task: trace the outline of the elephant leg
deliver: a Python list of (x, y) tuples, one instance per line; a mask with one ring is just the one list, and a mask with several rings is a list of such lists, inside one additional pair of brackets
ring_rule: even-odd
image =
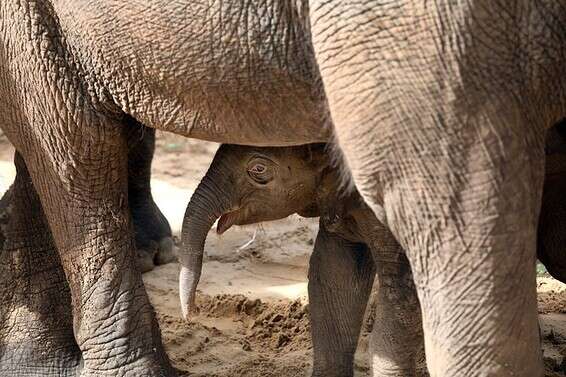
[(17, 171), (16, 180), (10, 189), (0, 201), (0, 294), (2, 303), (0, 307), (0, 376), (39, 376), (52, 377), (76, 376), (81, 357), (80, 351), (74, 339), (69, 288), (38, 197), (22, 159), (17, 154), (15, 160)]
[(369, 249), (365, 244), (353, 243), (327, 231), (321, 223), (321, 225), (310, 261), (309, 274), (309, 296), (312, 334), (314, 354), (313, 377), (323, 376), (328, 377), (342, 377), (353, 376), (353, 369), (354, 357), (363, 320), (365, 311), (374, 279), (375, 270)]
[[(548, 272), (555, 278), (566, 284), (566, 253), (565, 249), (566, 245), (566, 154), (563, 149), (560, 153), (552, 153), (546, 156), (546, 173), (543, 191), (541, 211), (538, 228), (537, 257), (545, 266)], [(559, 142), (564, 149), (564, 143), (561, 136), (554, 133), (551, 135), (555, 144)], [(561, 124), (563, 129), (565, 124)]]
[[(405, 250), (413, 272), (422, 313), (427, 365), (431, 376), (542, 376), (543, 372), (537, 318), (536, 291), (536, 233), (542, 189), (544, 159), (541, 140), (523, 130), (524, 134), (513, 128), (506, 130), (493, 123), (485, 126), (488, 131), (480, 131), (484, 126), (472, 123), (461, 128), (447, 139), (439, 142), (445, 135), (438, 133), (418, 135), (417, 140), (427, 139), (427, 156), (400, 141), (396, 154), (397, 161), (389, 160), (391, 180), (383, 194), (383, 205), (387, 223)], [(379, 195), (369, 193), (367, 184), (364, 195), (372, 195), (374, 205), (378, 203)], [(492, 117), (481, 114), (487, 122)], [(440, 129), (433, 126), (422, 129)]]
[[(381, 174), (390, 178), (382, 192), (380, 183), (367, 181), (359, 186), (364, 196), (370, 198), (375, 212), (381, 214), (407, 254), (421, 306), (427, 366), (431, 376), (542, 376), (543, 371), (537, 317), (536, 284), (536, 233), (544, 174), (542, 140), (518, 118), (506, 124), (514, 125), (504, 130), (504, 123), (492, 122), (503, 114), (503, 109), (497, 109), (498, 114), (481, 114), (468, 118), (466, 123), (448, 135), (442, 131), (450, 126), (426, 125), (412, 132), (404, 122), (402, 135), (392, 136), (400, 142), (384, 154), (394, 157), (387, 160), (388, 169)], [(426, 153), (411, 144), (426, 141)], [(367, 173), (354, 173), (360, 179), (379, 175)], [(380, 200), (384, 209), (379, 211)]]
[(76, 119), (81, 124), (73, 128), (73, 138), (63, 133), (66, 129), (49, 128), (53, 140), (73, 140), (60, 149), (58, 144), (40, 144), (32, 138), (23, 155), (38, 193), (53, 236), (70, 289), (72, 303), (74, 335), (82, 354), (80, 377), (129, 376), (175, 376), (174, 371), (164, 351), (156, 318), (135, 262), (135, 248), (128, 202), (127, 138), (123, 125), (98, 113), (81, 114), (85, 119), (69, 115), (66, 119)]
[[(391, 6), (375, 6), (374, 2), (345, 1), (341, 2), (319, 2), (310, 8), (313, 42), (338, 140), (356, 187), (377, 216), (386, 224), (405, 251), (411, 266), (421, 307), (427, 364), (431, 376), (542, 376), (543, 372), (537, 317), (536, 286), (536, 234), (544, 175), (544, 127), (559, 115), (547, 103), (544, 90), (528, 90), (524, 83), (531, 82), (519, 65), (505, 63), (517, 46), (509, 36), (523, 34), (514, 21), (500, 19), (497, 1), (462, 2), (463, 7), (441, 6), (438, 10), (422, 2), (396, 2)], [(353, 21), (365, 27), (350, 27)], [(536, 66), (543, 71), (554, 67)], [(564, 76), (551, 78), (552, 84)]]
[(424, 363), (424, 341), (420, 308), (411, 270), (409, 263), (402, 249), (391, 236), (387, 237), (393, 241), (389, 252), (384, 253), (384, 247), (372, 248), (372, 254), (376, 264), (378, 284), (376, 301), (374, 326), (370, 338), (370, 358), (373, 377), (388, 377), (392, 376), (405, 377), (420, 375), (425, 368)]
[(566, 240), (566, 174), (553, 177), (547, 177), (544, 188), (540, 218), (538, 230), (538, 240), (537, 255), (539, 259), (545, 266), (547, 270), (553, 277), (566, 284), (566, 252), (565, 252)]
[[(427, 157), (405, 144), (395, 155), (398, 161), (389, 160), (391, 180), (383, 193), (383, 206), (388, 225), (405, 250), (412, 270), (422, 311), (427, 366), (431, 376), (542, 376), (543, 371), (537, 317), (536, 286), (536, 233), (542, 189), (544, 159), (541, 142), (532, 134), (521, 135), (516, 129), (504, 130), (493, 124), (485, 127), (497, 132), (480, 131), (480, 126), (472, 123), (458, 129), (453, 140), (442, 140), (443, 134), (421, 135), (416, 140), (427, 140)], [(374, 205), (379, 204), (380, 196), (368, 191), (371, 186), (363, 185), (366, 195), (372, 196)]]
[(155, 129), (147, 128), (131, 119), (127, 120), (129, 146), (128, 157), (128, 196), (135, 234), (136, 248), (139, 254), (138, 259), (138, 264), (142, 272), (153, 269), (154, 263), (159, 265), (168, 263), (175, 260), (174, 247), (170, 225), (154, 201), (151, 191), (151, 167), (155, 146)]

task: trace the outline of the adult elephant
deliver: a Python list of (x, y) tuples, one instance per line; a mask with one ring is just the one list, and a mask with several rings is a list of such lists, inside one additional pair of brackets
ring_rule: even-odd
[[(433, 376), (476, 375), (542, 375), (537, 326), (534, 276), (535, 237), (543, 175), (543, 131), (565, 113), (565, 29), (566, 13), (560, 3), (548, 0), (474, 0), (446, 2), (311, 1), (273, 0), (261, 3), (226, 1), (202, 4), (192, 1), (168, 2), (29, 0), (0, 4), (0, 96), (0, 123), (22, 156), (41, 201), (70, 287), (75, 338), (82, 353), (81, 376), (128, 375), (156, 376), (173, 374), (163, 354), (154, 316), (133, 261), (128, 207), (124, 119), (129, 115), (147, 126), (207, 140), (255, 145), (284, 145), (327, 141), (332, 130), (319, 121), (326, 115), (333, 120), (348, 168), (366, 201), (407, 251), (423, 311), (423, 324), (429, 370)], [(317, 85), (320, 71), (328, 102)]]
[(535, 281), (536, 233), (544, 175), (544, 131), (566, 114), (566, 66), (558, 62), (566, 56), (566, 9), (563, 3), (552, 1), (522, 1), (476, 0), (441, 2), (398, 1), (388, 2), (347, 0), (342, 2), (320, 1), (311, 2), (311, 30), (317, 58), (338, 140), (355, 183), (366, 201), (391, 230), (406, 252), (411, 265), (421, 306), (428, 368), (432, 376), (542, 376), (541, 355), (538, 337)]
[[(134, 261), (134, 242), (128, 202), (128, 124), (131, 119), (150, 127), (208, 140), (249, 144), (296, 144), (328, 140), (332, 129), (321, 124), (324, 104), (313, 53), (308, 37), (308, 9), (285, 0), (259, 4), (232, 1), (207, 4), (191, 1), (172, 2), (26, 0), (1, 2), (0, 10), (0, 125), (20, 156), (20, 171), (29, 173), (51, 232), (53, 243), (41, 242), (45, 249), (56, 250), (68, 284), (73, 311), (73, 332), (81, 357), (79, 364), (71, 347), (55, 347), (60, 351), (40, 364), (33, 358), (37, 354), (4, 344), (0, 348), (5, 363), (12, 362), (17, 373), (92, 376), (169, 376), (175, 374), (163, 350), (156, 319)], [(24, 307), (41, 318), (57, 315), (54, 311), (29, 301)], [(26, 210), (34, 223), (45, 224), (37, 211)], [(45, 234), (45, 227), (38, 227), (39, 233)]]

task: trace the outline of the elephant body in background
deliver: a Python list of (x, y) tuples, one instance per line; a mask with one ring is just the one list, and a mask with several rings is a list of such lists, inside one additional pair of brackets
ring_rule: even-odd
[(264, 2), (124, 1), (25, 0), (0, 3), (0, 125), (23, 159), (36, 190), (68, 282), (73, 311), (73, 333), (82, 354), (79, 376), (175, 375), (164, 354), (155, 318), (134, 263), (134, 243), (128, 203), (127, 124), (130, 117), (149, 127), (214, 141), (256, 145), (289, 145), (330, 141), (334, 130), (344, 158), (343, 181), (356, 183), (362, 197), (407, 253), (421, 306), (428, 368), (433, 376), (490, 375), (540, 376), (542, 371), (536, 316), (535, 265), (536, 232), (542, 192), (545, 130), (566, 114), (566, 29), (566, 10), (555, 0), (468, 0), (420, 2), (268, 0)]
[[(204, 4), (192, 1), (171, 2), (156, 0), (142, 3), (117, 1), (26, 0), (1, 2), (0, 8), (0, 122), (2, 130), (21, 156), (38, 196), (68, 285), (72, 309), (73, 335), (82, 357), (75, 373), (80, 376), (172, 376), (176, 374), (165, 355), (153, 309), (150, 304), (135, 262), (135, 242), (129, 204), (135, 200), (128, 186), (128, 140), (132, 120), (148, 127), (214, 141), (286, 145), (329, 140), (332, 130), (323, 123), (325, 102), (308, 33), (308, 5), (278, 0), (269, 3), (215, 2)], [(31, 367), (26, 373), (33, 375), (36, 364), (25, 355), (11, 354), (7, 349), (3, 357)], [(53, 367), (63, 374), (68, 370), (62, 362)]]

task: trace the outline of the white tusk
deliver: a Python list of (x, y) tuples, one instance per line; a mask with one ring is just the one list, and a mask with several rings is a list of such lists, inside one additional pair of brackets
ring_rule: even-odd
[(189, 313), (189, 308), (188, 308), (190, 300), (190, 287), (187, 286), (187, 283), (189, 271), (187, 268), (182, 266), (179, 276), (179, 295), (181, 306), (182, 315), (185, 320), (188, 321)]
[(256, 240), (257, 232), (257, 228), (255, 228), (252, 238), (249, 240), (244, 244), (239, 247), (238, 248), (239, 251), (243, 250), (252, 244)]

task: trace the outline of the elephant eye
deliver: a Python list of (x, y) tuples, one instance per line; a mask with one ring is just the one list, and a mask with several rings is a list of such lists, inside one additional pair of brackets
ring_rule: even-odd
[(257, 174), (261, 174), (265, 172), (266, 171), (266, 167), (264, 165), (260, 164), (255, 164), (250, 170), (249, 169), (250, 173)]
[(260, 162), (257, 162), (250, 165), (247, 170), (249, 175), (254, 182), (261, 184), (265, 184), (269, 183), (272, 179), (272, 174), (268, 168), (265, 164)]

